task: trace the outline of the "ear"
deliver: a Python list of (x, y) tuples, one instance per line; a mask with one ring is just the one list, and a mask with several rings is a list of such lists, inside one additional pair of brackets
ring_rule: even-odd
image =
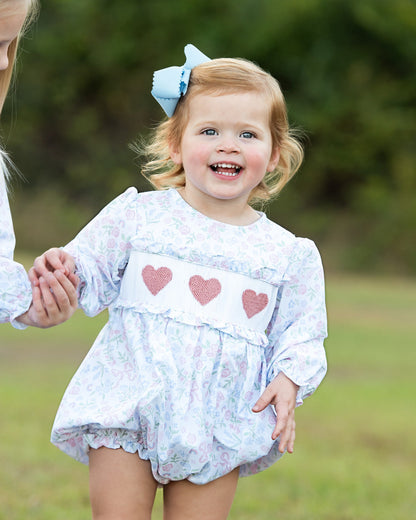
[(177, 165), (181, 165), (182, 163), (182, 158), (181, 154), (180, 149), (179, 149), (171, 144), (169, 144), (169, 151), (171, 160)]
[(277, 166), (279, 162), (280, 156), (280, 148), (276, 146), (274, 150), (272, 152), (269, 163), (267, 168), (267, 172), (272, 172)]

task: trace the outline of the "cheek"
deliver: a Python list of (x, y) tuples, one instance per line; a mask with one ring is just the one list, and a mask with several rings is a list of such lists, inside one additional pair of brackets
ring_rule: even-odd
[(196, 166), (205, 166), (209, 163), (210, 153), (210, 149), (207, 147), (199, 145), (192, 145), (192, 143), (189, 147), (189, 151), (184, 158), (185, 164)]
[(270, 162), (270, 158), (266, 151), (260, 150), (254, 151), (250, 155), (250, 165), (252, 169), (261, 174), (265, 174), (267, 169)]

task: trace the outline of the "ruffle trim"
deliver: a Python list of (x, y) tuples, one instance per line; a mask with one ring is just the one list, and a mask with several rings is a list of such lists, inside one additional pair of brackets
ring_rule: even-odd
[(261, 333), (251, 329), (244, 328), (238, 325), (212, 318), (207, 319), (203, 314), (199, 315), (190, 314), (170, 307), (152, 306), (154, 305), (127, 301), (119, 298), (116, 303), (112, 306), (112, 310), (121, 309), (130, 309), (141, 314), (149, 314), (159, 316), (191, 326), (195, 327), (208, 326), (221, 332), (237, 339), (242, 339), (255, 346), (266, 348), (269, 344), (268, 338), (265, 333)]
[[(73, 458), (87, 465), (89, 461), (89, 450), (102, 448), (117, 449), (122, 448), (126, 453), (137, 454), (143, 460), (149, 460), (152, 466), (152, 472), (155, 479), (161, 485), (167, 484), (173, 480), (165, 476), (171, 474), (175, 469), (175, 480), (187, 480), (201, 485), (221, 476), (234, 468), (231, 462), (229, 468), (221, 468), (214, 469), (209, 479), (206, 473), (206, 465), (211, 463), (209, 455), (200, 453), (197, 465), (183, 464), (180, 469), (169, 460), (159, 465), (151, 460), (155, 453), (148, 450), (141, 439), (140, 432), (117, 428), (106, 428), (99, 425), (91, 424), (72, 430), (54, 431), (51, 440), (53, 444)], [(284, 455), (278, 451), (279, 442), (275, 441), (272, 445), (269, 452), (263, 456), (254, 458), (254, 460), (248, 460), (240, 462), (240, 477), (248, 476), (263, 471), (272, 465)], [(229, 458), (227, 454), (227, 446), (217, 445), (215, 449), (223, 451), (223, 465)], [(212, 437), (212, 449), (216, 439)]]

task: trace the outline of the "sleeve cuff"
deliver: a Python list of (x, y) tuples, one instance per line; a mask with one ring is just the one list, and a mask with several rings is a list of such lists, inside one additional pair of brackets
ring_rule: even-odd
[(29, 308), (31, 304), (31, 296), (26, 299), (26, 301), (22, 302), (22, 306), (18, 309), (13, 312), (10, 318), (10, 323), (15, 329), (22, 330), (26, 329), (28, 326), (24, 324), (17, 321), (17, 318), (26, 312)]

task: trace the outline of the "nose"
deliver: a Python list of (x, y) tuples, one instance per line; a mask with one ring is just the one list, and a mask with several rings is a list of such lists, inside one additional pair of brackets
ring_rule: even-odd
[(220, 140), (217, 146), (217, 152), (230, 153), (239, 153), (240, 149), (240, 148), (234, 137), (228, 136), (223, 136)]

